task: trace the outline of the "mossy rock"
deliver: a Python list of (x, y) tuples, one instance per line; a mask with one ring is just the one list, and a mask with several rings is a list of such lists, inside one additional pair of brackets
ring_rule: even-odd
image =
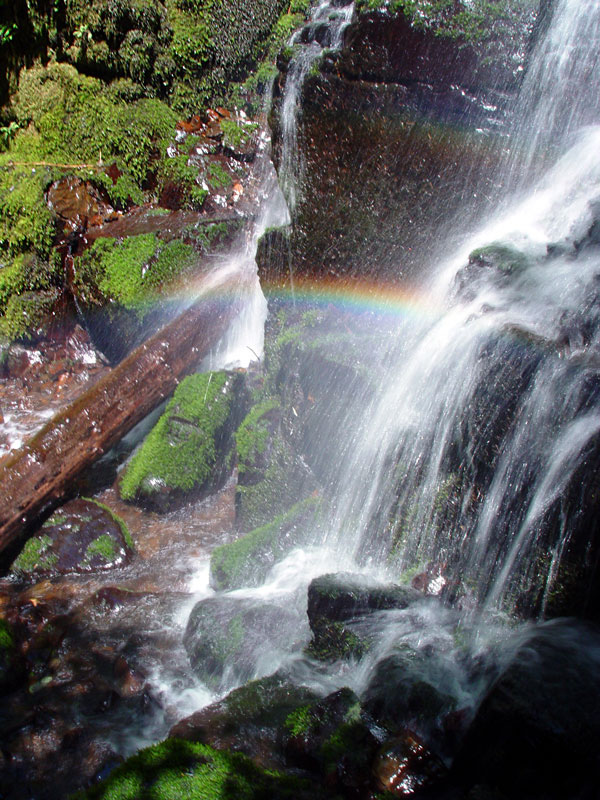
[(92, 500), (76, 499), (69, 502), (53, 513), (34, 536), (30, 538), (21, 552), (10, 567), (10, 572), (20, 578), (35, 579), (48, 575), (92, 572), (121, 566), (129, 561), (134, 551), (132, 539), (124, 522), (107, 507)]
[(392, 584), (386, 585), (377, 584), (360, 575), (345, 573), (323, 575), (311, 581), (308, 590), (308, 607), (307, 612), (313, 638), (307, 649), (307, 653), (318, 660), (327, 661), (351, 658), (360, 658), (369, 650), (370, 642), (353, 629), (352, 622), (369, 614), (384, 610), (405, 608), (420, 595), (410, 588)]
[(238, 373), (214, 372), (188, 376), (179, 385), (161, 417), (127, 465), (119, 483), (121, 497), (161, 511), (169, 509), (214, 490), (223, 483), (233, 466), (233, 433), (243, 412), (244, 404), (244, 377)]
[(214, 589), (223, 590), (260, 585), (274, 564), (281, 560), (295, 547), (303, 543), (313, 535), (321, 503), (318, 497), (312, 496), (299, 502), (286, 512), (267, 524), (255, 529), (236, 540), (217, 547), (212, 551), (210, 566), (210, 584)]
[(302, 614), (291, 603), (285, 608), (264, 602), (255, 602), (226, 595), (217, 595), (200, 601), (194, 608), (189, 618), (184, 637), (184, 643), (194, 671), (203, 682), (213, 689), (222, 688), (233, 681), (238, 684), (248, 680), (261, 671), (273, 667), (286, 653), (301, 648), (303, 641)]
[(284, 724), (294, 710), (301, 706), (315, 703), (318, 698), (313, 691), (306, 687), (297, 685), (289, 680), (282, 672), (267, 677), (252, 681), (234, 690), (223, 699), (195, 713), (175, 725), (169, 735), (241, 752), (252, 757), (259, 756), (270, 764), (282, 763), (283, 740), (290, 734)]
[(350, 688), (343, 688), (314, 703), (302, 705), (289, 714), (284, 724), (286, 732), (285, 750), (288, 760), (296, 766), (319, 772), (328, 785), (334, 786), (340, 791), (353, 790), (349, 796), (354, 796), (358, 789), (367, 790), (370, 782), (370, 764), (379, 743), (370, 729), (370, 720), (364, 716), (358, 697)]
[(174, 798), (195, 798), (199, 800), (297, 800), (311, 800), (322, 796), (321, 790), (305, 780), (278, 772), (264, 769), (242, 754), (214, 749), (202, 744), (172, 738), (140, 751), (114, 770), (104, 781), (75, 796), (74, 800), (170, 800)]
[(523, 271), (528, 265), (528, 259), (522, 252), (511, 246), (497, 242), (478, 248), (469, 254), (469, 264), (475, 264), (479, 266), (491, 268), (503, 274), (511, 275)]
[(123, 238), (103, 237), (96, 239), (90, 247), (74, 260), (72, 280), (70, 286), (96, 345), (112, 362), (119, 361), (155, 327), (170, 314), (169, 296), (198, 265), (199, 255), (194, 247), (178, 239), (165, 242), (154, 233), (143, 233)]
[(249, 485), (257, 483), (264, 478), (268, 465), (276, 430), (281, 417), (281, 411), (278, 400), (271, 398), (267, 398), (253, 407), (244, 419), (235, 434), (238, 465), (238, 483), (242, 485)]

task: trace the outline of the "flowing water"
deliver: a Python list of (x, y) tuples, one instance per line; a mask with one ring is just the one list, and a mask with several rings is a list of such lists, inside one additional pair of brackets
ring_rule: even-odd
[[(218, 686), (210, 690), (187, 672), (180, 640), (194, 602), (216, 597), (209, 587), (207, 554), (198, 559), (184, 599), (175, 599), (160, 631), (168, 639), (169, 655), (145, 665), (161, 707), (134, 739), (126, 724), (108, 736), (122, 754), (165, 734), (172, 721), (191, 712), (247, 680), (284, 669), (291, 678), (322, 693), (347, 685), (363, 694), (378, 663), (404, 645), (428, 658), (416, 661), (422, 678), (456, 699), (458, 708), (474, 705), (490, 681), (528, 634), (527, 622), (516, 631), (500, 615), (524, 607), (523, 593), (533, 595), (530, 613), (542, 613), (562, 559), (585, 520), (580, 491), (581, 469), (600, 434), (600, 259), (597, 254), (600, 192), (600, 115), (593, 69), (597, 57), (600, 8), (587, 0), (558, 0), (547, 35), (539, 42), (524, 82), (508, 174), (519, 174), (519, 195), (479, 231), (465, 236), (463, 248), (445, 263), (440, 263), (414, 293), (413, 314), (386, 321), (376, 357), (367, 352), (365, 362), (377, 379), (377, 392), (352, 385), (331, 401), (331, 428), (316, 428), (312, 439), (330, 513), (310, 546), (295, 550), (273, 568), (261, 586), (219, 595), (224, 603), (280, 610), (279, 632), (272, 642), (264, 637), (244, 663), (230, 662)], [(376, 581), (397, 580), (402, 573), (423, 575), (428, 595), (406, 609), (381, 612), (355, 627), (370, 639), (370, 650), (362, 661), (320, 666), (302, 653), (311, 636), (306, 617), (306, 588), (313, 577), (339, 570), (360, 573)], [(320, 2), (306, 31), (295, 36), (282, 107), (283, 144), (280, 181), (292, 214), (303, 163), (297, 160), (298, 118), (302, 82), (326, 47), (339, 47), (354, 8)], [(253, 256), (258, 236), (269, 226), (287, 224), (290, 216), (272, 174), (264, 180), (264, 213), (251, 238), (223, 268), (226, 274), (244, 274), (239, 290), (250, 298), (240, 319), (203, 366), (207, 369), (244, 365), (262, 355), (266, 306), (256, 277)], [(487, 659), (490, 668), (472, 672), (477, 659)], [(142, 607), (133, 624), (149, 625)], [(586, 82), (586, 97), (580, 102), (580, 81)], [(553, 166), (547, 167), (549, 141)], [(566, 46), (557, 57), (556, 42)]]
[[(600, 9), (585, 0), (559, 0), (547, 33), (537, 45), (523, 86), (511, 148), (515, 154), (506, 174), (519, 174), (519, 191), (483, 229), (465, 236), (463, 248), (437, 267), (417, 291), (421, 313), (399, 321), (380, 343), (379, 393), (347, 392), (340, 397), (332, 429), (315, 437), (328, 444), (321, 464), (331, 508), (325, 541), (295, 552), (275, 568), (262, 587), (235, 592), (248, 603), (270, 603), (290, 609), (289, 638), (297, 644), (293, 652), (267, 644), (243, 671), (244, 679), (264, 675), (283, 665), (299, 681), (326, 691), (345, 684), (363, 691), (376, 664), (401, 642), (438, 655), (430, 662), (432, 683), (463, 701), (474, 703), (490, 680), (474, 681), (464, 663), (494, 649), (496, 670), (528, 632), (526, 625), (517, 633), (504, 627), (500, 613), (543, 614), (561, 560), (585, 524), (581, 468), (600, 434), (600, 361), (598, 215), (600, 192), (600, 136), (597, 82), (593, 83)], [(359, 666), (347, 664), (325, 674), (299, 654), (298, 641), (310, 638), (304, 615), (306, 587), (312, 576), (342, 570), (360, 572), (380, 581), (421, 572), (429, 594), (454, 599), (452, 610), (431, 597), (405, 611), (383, 613), (369, 622), (372, 649)], [(292, 160), (297, 147), (297, 114), (302, 80), (320, 53), (310, 37), (290, 67), (283, 105), (282, 184), (292, 212), (301, 164)], [(239, 683), (241, 674), (233, 669), (220, 687), (222, 692)], [(316, 14), (327, 16), (327, 5), (322, 2)], [(557, 57), (557, 41), (565, 47)]]

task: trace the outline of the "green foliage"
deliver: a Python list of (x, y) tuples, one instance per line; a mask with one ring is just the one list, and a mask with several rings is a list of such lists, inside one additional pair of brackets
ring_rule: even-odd
[(23, 167), (3, 168), (3, 160), (8, 154), (0, 155), (0, 250), (13, 256), (32, 249), (43, 257), (47, 257), (54, 238), (53, 216), (45, 200), (44, 193), (52, 178), (50, 171), (44, 168), (27, 168)]
[(223, 132), (223, 145), (233, 150), (239, 150), (245, 148), (252, 138), (258, 128), (258, 123), (241, 123), (233, 119), (224, 118), (221, 122), (221, 128)]
[(315, 718), (311, 710), (311, 705), (304, 705), (299, 707), (289, 714), (284, 723), (284, 726), (291, 736), (298, 736), (307, 733), (315, 722)]
[(15, 638), (11, 627), (5, 619), (0, 618), (0, 651), (9, 651), (14, 649), (15, 645)]
[(20, 294), (14, 294), (10, 296), (4, 309), (4, 313), (0, 320), (0, 333), (10, 340), (27, 339), (37, 338), (45, 328), (48, 320), (57, 302), (59, 293), (57, 289), (44, 291), (27, 292)]
[(36, 569), (50, 569), (57, 563), (57, 556), (48, 550), (52, 543), (50, 536), (44, 534), (32, 537), (28, 540), (20, 554), (11, 565), (10, 571), (19, 574), (26, 574)]
[[(79, 74), (75, 68), (66, 64), (50, 64), (47, 68), (39, 66), (21, 72), (15, 107), (18, 123), (25, 128), (16, 134), (7, 153), (0, 158), (0, 166), (12, 160), (16, 162), (45, 162), (64, 164), (96, 164), (101, 157), (104, 162), (114, 161), (125, 177), (116, 191), (116, 200), (123, 201), (123, 182), (128, 181), (136, 187), (140, 199), (143, 185), (153, 170), (156, 153), (163, 154), (172, 136), (177, 117), (165, 104), (158, 100), (145, 98), (126, 103), (119, 97), (120, 85), (113, 89), (96, 79)], [(104, 185), (111, 195), (111, 184), (105, 181)]]
[(104, 781), (77, 795), (75, 800), (173, 800), (177, 798), (189, 798), (195, 800), (288, 800), (310, 796), (306, 782), (274, 771), (261, 768), (244, 755), (216, 749), (201, 744), (172, 738), (140, 751), (114, 770)]
[(185, 491), (189, 491), (210, 481), (217, 459), (217, 437), (231, 413), (232, 395), (227, 389), (232, 379), (225, 373), (204, 373), (189, 376), (182, 381), (158, 422), (129, 463), (121, 480), (120, 491), (124, 500), (131, 500), (141, 492), (149, 496), (166, 486)]

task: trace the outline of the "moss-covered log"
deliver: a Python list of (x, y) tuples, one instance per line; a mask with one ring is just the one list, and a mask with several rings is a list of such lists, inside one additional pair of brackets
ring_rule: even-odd
[(224, 293), (222, 286), (218, 296), (204, 296), (172, 322), (134, 351), (109, 374), (51, 420), (19, 450), (0, 461), (0, 553), (25, 534), (29, 525), (44, 512), (66, 496), (75, 477), (84, 469), (100, 457), (174, 390), (180, 379), (197, 367), (200, 360), (217, 341), (236, 312), (236, 303)]

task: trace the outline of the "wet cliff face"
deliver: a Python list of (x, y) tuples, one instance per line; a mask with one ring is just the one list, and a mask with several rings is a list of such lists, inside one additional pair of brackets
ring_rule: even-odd
[[(412, 279), (436, 257), (436, 250), (459, 225), (463, 229), (475, 207), (480, 215), (483, 206), (497, 195), (495, 168), (502, 151), (511, 100), (517, 87), (527, 25), (522, 28), (521, 38), (512, 40), (510, 47), (480, 43), (462, 37), (440, 35), (440, 29), (418, 28), (401, 13), (380, 10), (358, 13), (345, 33), (344, 46), (338, 55), (326, 50), (303, 84), (297, 140), (305, 162), (290, 239), (294, 269), (299, 273)], [(282, 143), (280, 96), (286, 80), (286, 61), (280, 60), (281, 71), (272, 116), (275, 162), (280, 158)]]

